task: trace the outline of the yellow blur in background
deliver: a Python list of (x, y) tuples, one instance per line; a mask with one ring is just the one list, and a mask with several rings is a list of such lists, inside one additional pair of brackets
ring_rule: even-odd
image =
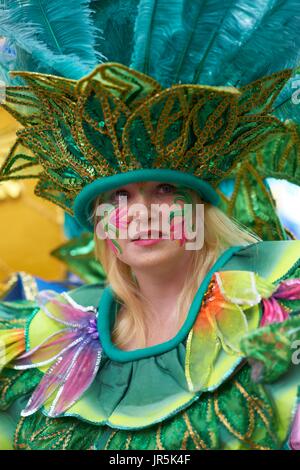
[[(64, 278), (65, 269), (64, 265), (50, 255), (50, 251), (65, 241), (63, 230), (63, 211), (57, 207), (34, 194), (35, 180), (27, 180), (20, 182), (0, 182), (0, 282), (5, 280), (13, 273), (17, 271), (24, 271), (32, 275), (41, 277), (47, 280), (60, 280)], [(16, 122), (4, 109), (0, 107), (0, 166), (4, 163), (4, 158), (8, 153), (10, 148), (14, 142), (16, 130), (20, 127)]]

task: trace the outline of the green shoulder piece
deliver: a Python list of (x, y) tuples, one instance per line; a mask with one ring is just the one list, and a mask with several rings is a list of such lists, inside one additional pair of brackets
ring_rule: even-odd
[(296, 315), (281, 323), (274, 323), (259, 329), (244, 337), (241, 341), (241, 349), (252, 365), (252, 377), (254, 381), (273, 382), (282, 375), (287, 372), (292, 364), (296, 365), (300, 363), (300, 315)]
[(6, 329), (21, 328), (25, 326), (27, 320), (33, 313), (37, 311), (37, 306), (34, 301), (24, 300), (18, 301), (0, 301), (0, 330)]
[[(13, 437), (14, 431), (17, 425), (18, 415), (15, 405), (19, 399), (22, 401), (26, 400), (26, 395), (33, 391), (38, 384), (41, 378), (41, 372), (35, 369), (31, 369), (26, 371), (20, 370), (15, 370), (9, 367), (10, 360), (23, 351), (25, 346), (24, 335), (24, 329), (27, 313), (30, 313), (22, 310), (16, 312), (15, 318), (12, 316), (13, 306), (5, 305), (5, 320), (3, 314), (0, 320), (0, 418), (1, 424), (0, 429), (0, 449), (13, 449)], [(3, 305), (1, 305), (1, 313), (4, 313)]]
[(243, 248), (234, 254), (222, 268), (221, 271), (236, 270), (252, 271), (258, 274), (265, 279), (271, 282), (277, 282), (281, 280), (289, 278), (289, 276), (300, 277), (300, 240), (280, 240), (276, 241), (265, 241), (254, 243)]
[[(24, 350), (24, 330), (26, 322), (37, 310), (36, 302), (23, 300), (22, 301), (4, 302), (0, 302), (0, 406), (0, 410), (7, 410), (14, 401), (21, 396), (26, 394), (34, 389), (38, 383), (41, 377), (41, 373), (35, 369), (31, 369), (27, 371), (16, 370), (9, 368), (9, 362), (7, 365), (7, 360), (13, 357)], [(4, 365), (8, 366), (1, 369)]]
[(0, 410), (7, 410), (13, 403), (17, 398), (21, 397), (34, 390), (35, 387), (37, 386), (41, 379), (43, 374), (37, 369), (31, 369), (24, 371), (16, 370), (8, 368), (4, 368), (0, 374)]
[(87, 284), (80, 287), (76, 289), (70, 291), (69, 293), (74, 300), (78, 303), (84, 306), (88, 306), (90, 305), (98, 307), (101, 296), (104, 289), (103, 283), (96, 283), (94, 284)]
[[(263, 242), (269, 244), (274, 245), (273, 257), (276, 258), (278, 252), (275, 248), (279, 242), (280, 245), (292, 247), (284, 249), (289, 252), (288, 264), (282, 260), (281, 265), (285, 268), (277, 267), (273, 264), (274, 268), (280, 276), (277, 280), (278, 285), (287, 281), (295, 279), (299, 280), (297, 285), (294, 289), (293, 299), (287, 299), (282, 296), (276, 299), (277, 304), (286, 311), (289, 316), (285, 321), (273, 323), (260, 328), (256, 331), (252, 332), (244, 337), (241, 342), (241, 349), (252, 365), (252, 376), (253, 380), (272, 383), (288, 371), (291, 365), (297, 365), (300, 361), (297, 356), (299, 356), (300, 338), (300, 255), (300, 241), (296, 240), (294, 241), (272, 242)], [(269, 254), (270, 250), (267, 250), (267, 260), (269, 260)]]

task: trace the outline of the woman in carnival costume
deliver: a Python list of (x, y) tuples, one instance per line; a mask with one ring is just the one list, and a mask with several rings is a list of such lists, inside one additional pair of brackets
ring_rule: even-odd
[[(95, 235), (96, 255), (107, 273), (107, 285), (88, 284), (69, 291), (40, 290), (34, 300), (2, 301), (0, 310), (1, 370), (0, 377), (1, 447), (19, 449), (300, 449), (299, 366), (300, 314), (300, 243), (280, 225), (265, 177), (271, 176), (299, 183), (299, 111), (293, 98), (299, 43), (298, 30), (297, 1), (244, 1), (224, 2), (137, 0), (132, 2), (106, 1), (65, 1), (63, 6), (55, 1), (27, 1), (9, 2), (0, 22), (0, 30), (16, 53), (12, 83), (7, 88), (3, 105), (23, 126), (1, 170), (1, 180), (37, 177), (36, 194), (57, 204)], [(159, 211), (133, 212), (135, 203), (148, 209), (163, 203), (168, 223), (146, 240), (150, 223), (159, 222)], [(186, 247), (194, 241), (198, 220), (204, 239), (191, 250)], [(230, 197), (221, 191), (223, 181), (234, 179), (234, 189)], [(188, 218), (184, 209), (189, 205), (194, 209)], [(196, 207), (203, 208), (200, 219), (195, 216)], [(106, 213), (99, 211), (103, 203), (110, 206)]]

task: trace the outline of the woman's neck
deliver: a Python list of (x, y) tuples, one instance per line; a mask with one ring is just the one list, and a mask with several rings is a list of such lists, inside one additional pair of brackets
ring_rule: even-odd
[(178, 298), (189, 275), (191, 259), (187, 260), (185, 257), (181, 267), (176, 260), (176, 269), (169, 263), (167, 269), (160, 265), (158, 272), (154, 269), (142, 270), (135, 270), (135, 274), (140, 290), (142, 296), (145, 300), (145, 305), (146, 321), (148, 321), (148, 327), (153, 329), (154, 323), (157, 329), (162, 328), (170, 329), (174, 323), (174, 315), (177, 310)]

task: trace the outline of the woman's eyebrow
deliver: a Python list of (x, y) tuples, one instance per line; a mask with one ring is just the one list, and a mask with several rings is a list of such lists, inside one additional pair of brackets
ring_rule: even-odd
[(106, 192), (105, 195), (106, 198), (110, 198), (115, 192), (119, 191), (124, 190), (128, 191), (129, 189), (125, 187), (120, 187), (116, 188)]

